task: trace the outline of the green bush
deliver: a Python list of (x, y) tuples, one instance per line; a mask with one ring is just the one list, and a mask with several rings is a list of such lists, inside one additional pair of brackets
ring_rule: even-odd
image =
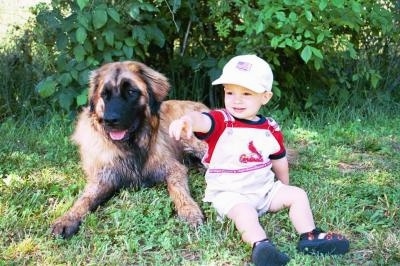
[(52, 106), (52, 101), (47, 101), (41, 98), (35, 93), (34, 86), (37, 82), (46, 77), (46, 75), (50, 74), (47, 70), (49, 62), (46, 59), (45, 52), (48, 48), (41, 50), (39, 45), (35, 41), (35, 34), (29, 28), (33, 22), (28, 22), (26, 26), (22, 28), (15, 27), (10, 29), (10, 37), (4, 38), (0, 46), (0, 85), (1, 89), (0, 102), (0, 122), (9, 117), (24, 117), (29, 113), (40, 115), (48, 111), (48, 108)]
[[(396, 44), (399, 40), (398, 19), (398, 14), (394, 13), (398, 8), (398, 2), (392, 1), (371, 1), (339, 0), (329, 1), (325, 0), (314, 2), (299, 0), (287, 0), (282, 2), (270, 1), (230, 1), (230, 4), (215, 1), (211, 9), (219, 36), (223, 42), (236, 42), (234, 53), (256, 52), (272, 63), (277, 82), (274, 89), (276, 95), (282, 97), (281, 106), (289, 104), (290, 108), (296, 108), (300, 102), (306, 108), (326, 104), (348, 103), (353, 93), (370, 95), (370, 89), (384, 91), (390, 88), (384, 87), (387, 77), (382, 75), (393, 66), (388, 65), (390, 59), (398, 66), (400, 51)], [(377, 64), (373, 64), (372, 58), (380, 57), (381, 61)], [(395, 50), (383, 49), (395, 46)], [(399, 81), (394, 88), (398, 89)]]
[(142, 61), (168, 76), (174, 88), (170, 95), (175, 98), (199, 100), (211, 106), (221, 105), (220, 93), (210, 87), (210, 81), (218, 76), (224, 63), (235, 54), (246, 53), (256, 53), (271, 63), (275, 74), (273, 106), (277, 108), (288, 108), (293, 111), (311, 108), (317, 110), (320, 105), (334, 105), (363, 104), (365, 99), (385, 94), (387, 98), (399, 95), (399, 81), (393, 67), (399, 66), (400, 52), (397, 44), (399, 40), (399, 25), (398, 2), (392, 0), (376, 1), (337, 0), (312, 2), (300, 0), (264, 1), (235, 0), (231, 1), (204, 0), (174, 1), (157, 0), (139, 1), (115, 1), (95, 0), (63, 1), (53, 0), (50, 7), (37, 9), (37, 32), (41, 31), (42, 41), (55, 57), (55, 72), (44, 79), (35, 87), (42, 97), (55, 97), (61, 107), (70, 110), (86, 103), (88, 76), (91, 70), (106, 62), (129, 59)]

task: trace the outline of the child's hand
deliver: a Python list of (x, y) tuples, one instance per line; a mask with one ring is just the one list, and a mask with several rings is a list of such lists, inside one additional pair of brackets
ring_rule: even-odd
[(178, 140), (182, 137), (182, 135), (186, 137), (187, 139), (191, 138), (193, 134), (191, 121), (190, 118), (184, 116), (179, 119), (175, 120), (170, 124), (169, 129), (169, 136)]

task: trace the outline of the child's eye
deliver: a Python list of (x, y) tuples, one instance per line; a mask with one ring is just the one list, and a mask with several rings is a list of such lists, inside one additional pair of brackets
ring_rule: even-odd
[(251, 96), (252, 94), (248, 92), (243, 93), (244, 96)]
[(233, 93), (229, 91), (225, 91), (225, 94), (228, 95), (232, 95)]

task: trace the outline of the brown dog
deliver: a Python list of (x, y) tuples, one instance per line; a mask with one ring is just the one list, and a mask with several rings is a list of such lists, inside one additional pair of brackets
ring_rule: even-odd
[(141, 63), (132, 61), (127, 61), (106, 64), (93, 72), (90, 79), (89, 98), (89, 106), (80, 114), (72, 139), (79, 147), (83, 168), (87, 177), (87, 183), (82, 194), (69, 211), (55, 221), (52, 226), (52, 234), (68, 238), (78, 231), (81, 222), (85, 215), (113, 196), (120, 189), (126, 187), (133, 187), (150, 186), (158, 182), (166, 181), (168, 190), (179, 216), (191, 224), (196, 225), (202, 222), (203, 215), (198, 205), (192, 198), (188, 187), (186, 166), (182, 164), (184, 153), (188, 153), (201, 159), (206, 151), (206, 145), (195, 138), (178, 142), (169, 137), (168, 132), (169, 123), (173, 120), (192, 110), (208, 111), (207, 107), (200, 103), (185, 101), (163, 101), (170, 88), (169, 84), (165, 76)]

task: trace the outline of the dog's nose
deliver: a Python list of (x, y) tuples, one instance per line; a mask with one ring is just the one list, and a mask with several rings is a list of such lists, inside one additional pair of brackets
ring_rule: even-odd
[(104, 119), (104, 123), (108, 126), (113, 127), (118, 126), (120, 122), (120, 117), (115, 114), (108, 114), (106, 115), (105, 113)]

